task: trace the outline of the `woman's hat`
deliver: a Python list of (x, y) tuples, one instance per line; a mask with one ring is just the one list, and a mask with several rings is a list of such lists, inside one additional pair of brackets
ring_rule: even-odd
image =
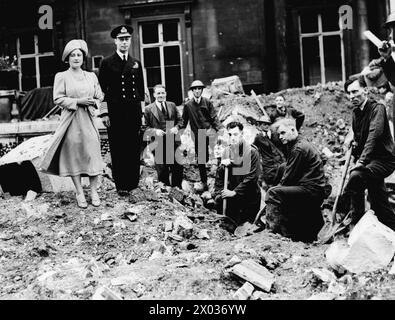
[(88, 49), (87, 44), (84, 40), (80, 39), (73, 39), (67, 43), (64, 49), (62, 57), (62, 61), (66, 62), (65, 61), (65, 60), (71, 52), (75, 50), (75, 49), (79, 49), (83, 52), (84, 52), (87, 57), (88, 53)]

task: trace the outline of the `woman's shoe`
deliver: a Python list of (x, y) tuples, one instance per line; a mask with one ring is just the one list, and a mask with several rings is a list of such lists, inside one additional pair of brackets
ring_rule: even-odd
[(86, 208), (88, 207), (87, 202), (83, 193), (81, 194), (76, 194), (76, 198), (78, 206), (81, 208)]
[(95, 193), (91, 193), (91, 199), (92, 205), (96, 207), (100, 206), (101, 202), (99, 196), (97, 192), (93, 192)]

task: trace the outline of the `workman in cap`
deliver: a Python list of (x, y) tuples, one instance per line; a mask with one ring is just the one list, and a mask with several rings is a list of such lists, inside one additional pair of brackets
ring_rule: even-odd
[(112, 166), (112, 173), (118, 193), (125, 196), (130, 191), (138, 186), (140, 174), (140, 148), (141, 144), (140, 133), (143, 111), (145, 94), (143, 74), (141, 62), (129, 55), (129, 49), (131, 45), (131, 37), (133, 32), (133, 28), (127, 25), (122, 25), (115, 28), (111, 31), (111, 36), (114, 40), (116, 50), (111, 56), (104, 58), (101, 64), (99, 72), (99, 81), (105, 96), (101, 114), (102, 120), (108, 131)]
[(191, 83), (190, 89), (193, 94), (193, 98), (185, 103), (181, 121), (177, 128), (182, 129), (187, 127), (189, 121), (192, 133), (192, 138), (195, 144), (195, 152), (197, 157), (200, 176), (204, 191), (208, 191), (206, 164), (209, 158), (209, 152), (208, 148), (209, 142), (209, 136), (214, 136), (218, 130), (223, 127), (219, 121), (215, 110), (210, 100), (202, 96), (203, 90), (205, 86), (200, 80), (196, 80)]
[(272, 140), (272, 133), (270, 127), (272, 123), (270, 117), (265, 115), (257, 119), (259, 132), (257, 134), (254, 140), (253, 144), (258, 148), (260, 156), (260, 160), (262, 168), (262, 172), (259, 183), (263, 185), (264, 189), (268, 189), (268, 188), (278, 184), (282, 176), (285, 166), (285, 158), (283, 154), (275, 145)]

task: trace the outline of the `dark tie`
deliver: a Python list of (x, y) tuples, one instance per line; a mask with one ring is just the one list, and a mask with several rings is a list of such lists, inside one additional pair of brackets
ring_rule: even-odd
[(168, 116), (168, 114), (167, 109), (165, 103), (166, 102), (162, 102), (162, 111), (166, 119)]
[(126, 62), (126, 55), (124, 53), (123, 58), (123, 62)]

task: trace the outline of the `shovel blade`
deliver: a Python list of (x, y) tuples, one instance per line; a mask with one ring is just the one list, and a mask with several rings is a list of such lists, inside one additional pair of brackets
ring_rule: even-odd
[(317, 235), (317, 242), (320, 244), (325, 244), (329, 242), (336, 234), (337, 233), (342, 230), (341, 228), (342, 224), (341, 223), (337, 223), (333, 224), (330, 222), (326, 222)]

